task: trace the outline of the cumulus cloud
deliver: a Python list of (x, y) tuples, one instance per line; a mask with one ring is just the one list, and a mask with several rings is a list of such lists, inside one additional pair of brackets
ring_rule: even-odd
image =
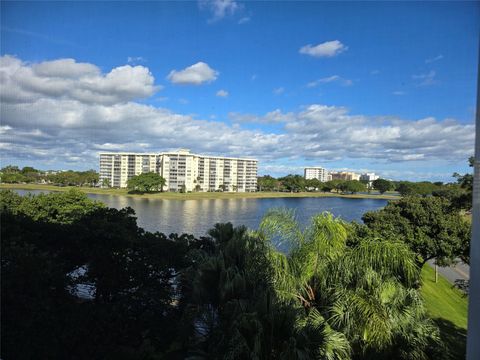
[(172, 70), (167, 77), (168, 80), (175, 84), (188, 85), (200, 85), (204, 83), (209, 83), (216, 80), (219, 74), (219, 72), (213, 69), (207, 64), (203, 62), (199, 62), (181, 70)]
[(333, 83), (333, 82), (341, 84), (343, 86), (349, 86), (353, 85), (353, 81), (349, 79), (346, 79), (342, 77), (337, 75), (333, 75), (328, 77), (322, 78), (308, 83), (306, 86), (312, 88), (312, 87), (316, 87), (321, 84), (329, 83)]
[(228, 113), (229, 119), (235, 123), (245, 123), (268, 124), (278, 124), (287, 122), (295, 120), (295, 114), (291, 112), (289, 113), (282, 113), (281, 109), (277, 109), (260, 116), (253, 114), (244, 114), (236, 112), (232, 112)]
[(2, 102), (9, 103), (27, 103), (42, 97), (56, 99), (69, 99), (87, 103), (112, 104), (130, 101), (151, 96), (162, 87), (154, 85), (154, 78), (147, 67), (139, 66), (133, 66), (127, 65), (114, 68), (108, 74), (102, 74), (99, 68), (93, 64), (77, 62), (73, 59), (62, 59), (32, 64), (25, 63), (13, 56), (5, 55), (0, 58), (0, 83), (1, 87), (0, 96)]
[(225, 98), (229, 96), (229, 95), (228, 91), (222, 89), (218, 91), (217, 90), (216, 95), (217, 97), (221, 97)]
[(309, 55), (315, 57), (333, 57), (347, 50), (349, 48), (343, 44), (338, 40), (334, 40), (332, 41), (328, 41), (317, 45), (313, 45), (309, 44), (304, 46), (300, 48), (299, 53)]
[[(347, 108), (317, 104), (312, 104), (290, 112), (277, 109), (261, 114), (230, 113), (229, 118), (234, 124), (204, 119), (133, 101), (104, 102), (85, 101), (72, 96), (54, 96), (49, 91), (38, 91), (34, 97), (24, 97), (23, 102), (15, 101), (1, 96), (0, 117), (2, 121), (0, 129), (2, 155), (3, 159), (17, 164), (19, 160), (48, 167), (50, 163), (61, 164), (65, 167), (87, 168), (98, 167), (98, 151), (133, 151), (142, 152), (171, 150), (186, 146), (199, 153), (259, 158), (262, 164), (278, 165), (308, 162), (324, 163), (347, 159), (364, 160), (370, 164), (394, 164), (400, 162), (415, 164), (419, 167), (429, 164), (433, 161), (458, 163), (463, 162), (473, 151), (474, 137), (474, 125), (460, 123), (452, 119), (439, 120), (434, 118), (408, 120), (389, 117), (377, 117), (351, 113)], [(39, 78), (52, 80), (68, 78), (63, 71), (46, 67), (34, 70), (32, 65), (27, 65), (17, 59), (16, 66), (26, 72), (22, 81), (29, 83)], [(80, 68), (75, 67), (75, 79), (82, 79), (86, 76), (95, 79), (106, 77), (100, 71), (88, 66)], [(73, 91), (79, 86), (84, 86), (82, 81), (71, 81)], [(258, 129), (252, 130), (251, 122), (259, 125)], [(261, 128), (260, 124), (273, 124), (266, 129)], [(123, 81), (128, 84), (132, 79), (124, 77)], [(1, 81), (9, 78), (2, 72)], [(91, 91), (106, 91), (101, 87)]]
[(205, 9), (211, 12), (212, 17), (208, 22), (214, 22), (222, 19), (227, 16), (230, 16), (234, 14), (243, 7), (237, 2), (233, 0), (199, 0), (199, 5), (201, 9)]

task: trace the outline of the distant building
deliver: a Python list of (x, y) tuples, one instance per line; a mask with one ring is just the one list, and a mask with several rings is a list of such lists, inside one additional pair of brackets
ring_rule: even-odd
[(345, 172), (330, 172), (331, 180), (359, 180), (361, 176), (353, 172), (347, 172), (343, 171)]
[(225, 191), (252, 192), (256, 191), (257, 183), (257, 160), (253, 159), (220, 157), (192, 154), (188, 149), (181, 149), (175, 152), (149, 153), (100, 153), (100, 181), (101, 185), (106, 179), (111, 187), (127, 188), (127, 181), (134, 176), (148, 172), (154, 172), (166, 179), (165, 191), (216, 191), (221, 189)]
[(309, 167), (304, 169), (304, 176), (306, 180), (313, 179), (317, 179), (322, 182), (324, 182), (328, 181), (328, 171), (325, 169), (321, 167)]
[(368, 180), (368, 187), (370, 187), (371, 189), (373, 181), (378, 179), (380, 177), (377, 175), (374, 174), (376, 173), (365, 173), (360, 175), (360, 180), (363, 181), (367, 182)]

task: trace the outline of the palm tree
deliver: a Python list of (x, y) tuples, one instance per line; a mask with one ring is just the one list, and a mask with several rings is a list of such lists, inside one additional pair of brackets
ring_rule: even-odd
[(272, 246), (270, 250), (270, 256), (274, 274), (273, 282), (278, 298), (285, 302), (295, 301), (302, 306), (307, 314), (316, 311), (332, 329), (338, 331), (347, 338), (355, 356), (369, 354), (375, 358), (390, 358), (394, 349), (407, 348), (411, 352), (403, 352), (401, 358), (411, 358), (413, 353), (418, 358), (425, 358), (432, 343), (438, 342), (438, 330), (426, 315), (423, 305), (416, 287), (419, 279), (418, 269), (415, 264), (414, 255), (404, 243), (383, 241), (376, 239), (366, 240), (354, 247), (347, 247), (348, 225), (327, 212), (313, 217), (309, 226), (302, 231), (292, 211), (277, 209), (269, 211), (263, 219), (256, 236), (261, 239), (269, 241), (287, 252), (279, 252)]
[(315, 308), (307, 314), (297, 302), (280, 302), (275, 295), (272, 282), (273, 275), (269, 257), (269, 244), (249, 234), (244, 227), (233, 228), (232, 224), (217, 224), (208, 234), (214, 239), (215, 249), (213, 253), (199, 258), (198, 265), (188, 273), (194, 274), (192, 282), (188, 287), (192, 289), (192, 295), (186, 309), (184, 323), (191, 323), (191, 336), (188, 341), (191, 346), (189, 355), (199, 359), (314, 359), (318, 358), (333, 359), (349, 359), (350, 347), (345, 336), (332, 328)]
[(166, 184), (166, 179), (162, 177), (161, 176), (158, 180), (158, 186), (160, 187), (160, 191), (163, 192), (163, 188)]

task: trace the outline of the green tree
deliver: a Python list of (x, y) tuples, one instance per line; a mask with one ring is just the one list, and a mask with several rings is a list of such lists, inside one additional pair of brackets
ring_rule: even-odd
[[(77, 192), (21, 197), (11, 192), (0, 192), (2, 226), (0, 227), (2, 243), (1, 280), (2, 342), (1, 357), (9, 359), (56, 358), (70, 358), (73, 352), (75, 359), (118, 359), (186, 358), (181, 353), (184, 349), (173, 345), (178, 337), (181, 314), (178, 304), (181, 286), (173, 286), (182, 270), (191, 265), (189, 252), (208, 246), (190, 236), (173, 234), (169, 237), (159, 233), (148, 233), (138, 227), (132, 209), (115, 210), (104, 207)], [(52, 211), (45, 211), (46, 203)], [(40, 214), (34, 220), (31, 214)], [(17, 346), (24, 342), (29, 346)]]
[(291, 192), (299, 192), (305, 190), (305, 180), (303, 176), (290, 174), (282, 178), (279, 178), (279, 181), (281, 181), (283, 187), (287, 190)]
[(336, 192), (340, 191), (340, 188), (344, 181), (342, 180), (334, 179), (336, 180), (331, 180), (324, 183), (322, 183), (322, 191), (326, 192), (330, 192), (333, 190), (338, 191)]
[(99, 181), (99, 174), (94, 170), (89, 170), (87, 171), (81, 172), (79, 173), (80, 177), (80, 185), (96, 186)]
[(284, 303), (277, 300), (272, 281), (273, 270), (270, 258), (270, 244), (248, 234), (245, 227), (235, 228), (229, 223), (216, 225), (209, 233), (213, 240), (214, 248), (202, 256), (185, 274), (186, 288), (192, 288), (192, 293), (187, 299), (184, 324), (190, 324), (184, 331), (190, 340), (193, 354), (200, 358), (211, 359), (311, 359), (320, 358), (349, 359), (349, 346), (344, 336), (330, 327), (317, 310), (313, 309), (307, 313), (296, 302)]
[(336, 180), (331, 180), (326, 182), (325, 185), (325, 187), (326, 189), (331, 188), (329, 189), (334, 190), (337, 192), (342, 191), (342, 187), (345, 182), (345, 180), (335, 179)]
[(0, 170), (1, 173), (18, 173), (20, 172), (20, 168), (19, 170), (18, 166), (9, 165), (4, 167)]
[[(461, 175), (455, 172), (452, 176), (456, 178), (457, 182), (460, 186), (461, 189), (463, 189), (463, 193), (459, 193), (457, 197), (451, 201), (460, 209), (471, 209), (472, 205), (473, 189), (473, 174), (469, 173)], [(469, 157), (469, 166), (472, 167), (474, 166), (474, 157)]]
[(410, 196), (414, 195), (425, 196), (431, 195), (434, 191), (438, 189), (438, 186), (430, 182), (416, 182), (402, 181), (398, 183), (396, 190), (403, 196)]
[(380, 178), (375, 180), (372, 183), (374, 189), (379, 191), (382, 194), (392, 189), (393, 187), (392, 183), (389, 181), (385, 179)]
[(277, 296), (285, 302), (296, 302), (304, 308), (306, 313), (317, 312), (322, 321), (347, 339), (354, 358), (388, 359), (393, 358), (427, 358), (433, 350), (430, 344), (438, 344), (438, 330), (426, 313), (419, 293), (414, 287), (419, 278), (419, 272), (414, 261), (414, 255), (406, 245), (400, 242), (376, 241), (372, 239), (365, 239), (353, 247), (347, 246), (347, 236), (349, 227), (341, 220), (333, 218), (331, 214), (323, 214), (313, 217), (309, 226), (303, 231), (291, 211), (274, 210), (269, 212), (261, 222), (258, 237), (275, 241), (277, 245), (288, 244), (289, 249), (288, 253), (272, 251), (270, 256), (274, 269), (274, 284)]
[(365, 191), (366, 190), (366, 186), (364, 184), (357, 180), (348, 180), (338, 185), (338, 187), (341, 191), (346, 192), (353, 194), (357, 192)]
[(2, 183), (23, 183), (27, 181), (27, 177), (24, 175), (20, 173), (10, 172), (2, 172), (0, 175), (0, 179)]
[(468, 252), (470, 237), (470, 224), (456, 209), (452, 209), (451, 203), (446, 199), (438, 197), (422, 197), (412, 196), (389, 202), (387, 206), (382, 210), (365, 213), (362, 218), (364, 222), (371, 231), (371, 235), (394, 241), (400, 240), (407, 244), (417, 256), (417, 263), (421, 268), (429, 259), (435, 259), (440, 264), (451, 264), (457, 257), (461, 257)]
[(111, 187), (110, 179), (104, 178), (103, 180), (102, 178), (101, 186), (105, 188), (107, 188)]
[(272, 191), (278, 188), (278, 181), (274, 178), (269, 175), (265, 175), (257, 178), (257, 187), (259, 191)]
[(151, 172), (143, 173), (133, 177), (127, 181), (127, 187), (129, 191), (137, 191), (143, 193), (151, 192), (162, 191), (166, 183), (166, 180), (158, 174)]
[(305, 188), (310, 191), (315, 191), (321, 188), (322, 186), (322, 182), (319, 180), (315, 178), (313, 179), (311, 179), (305, 180)]

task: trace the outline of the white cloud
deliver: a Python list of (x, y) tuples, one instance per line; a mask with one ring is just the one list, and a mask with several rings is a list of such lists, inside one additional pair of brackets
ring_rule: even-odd
[(437, 83), (437, 80), (435, 79), (436, 75), (436, 71), (432, 70), (430, 72), (422, 74), (416, 75), (412, 75), (412, 79), (416, 80), (417, 86), (428, 86), (433, 85)]
[(334, 40), (332, 41), (328, 41), (314, 46), (310, 44), (304, 46), (300, 48), (299, 53), (309, 55), (315, 57), (332, 57), (337, 55), (347, 50), (349, 48), (343, 44), (338, 40)]
[(212, 17), (208, 22), (214, 22), (222, 19), (226, 17), (234, 14), (238, 11), (242, 9), (242, 6), (233, 0), (199, 0), (199, 5), (201, 9), (205, 9), (211, 12)]
[(335, 82), (340, 84), (343, 86), (349, 86), (353, 85), (353, 81), (352, 80), (343, 78), (337, 75), (333, 75), (333, 76), (322, 78), (308, 83), (306, 86), (312, 88), (312, 87), (316, 87), (321, 84)]
[[(261, 160), (260, 167), (273, 162), (288, 164), (307, 162), (331, 163), (340, 159), (352, 159), (359, 162), (364, 160), (371, 164), (391, 164), (399, 162), (415, 163), (417, 167), (427, 166), (434, 161), (444, 163), (462, 163), (473, 152), (474, 136), (474, 125), (460, 123), (451, 119), (439, 120), (432, 118), (409, 120), (387, 117), (377, 117), (353, 114), (343, 107), (312, 104), (295, 111), (287, 112), (275, 109), (262, 115), (239, 113), (232, 113), (228, 115), (234, 125), (173, 112), (167, 109), (131, 101), (109, 102), (87, 102), (71, 96), (54, 96), (48, 91), (36, 92), (34, 97), (24, 97), (22, 102), (10, 101), (13, 96), (1, 97), (0, 116), (2, 123), (0, 128), (2, 156), (2, 161), (38, 163), (46, 166), (51, 163), (60, 164), (64, 167), (96, 168), (98, 164), (98, 151), (108, 149), (140, 152), (170, 150), (188, 145), (195, 152), (221, 155), (254, 157)], [(86, 73), (98, 80), (91, 85), (93, 93), (106, 91), (102, 81), (97, 81), (107, 76), (95, 72), (88, 66), (81, 69), (74, 67), (75, 76), (82, 78)], [(40, 77), (32, 68), (14, 57), (13, 62), (23, 74), (22, 81), (28, 85)], [(251, 130), (251, 125), (243, 127), (245, 122), (274, 125), (275, 130)], [(133, 81), (127, 77), (120, 77), (115, 87), (109, 87), (115, 95), (118, 88)], [(11, 66), (2, 66), (1, 81), (11, 81)], [(85, 86), (82, 81), (72, 81), (70, 91), (74, 93)], [(48, 81), (55, 81), (50, 69), (41, 70)], [(68, 76), (62, 71), (56, 73), (63, 82)]]
[(406, 94), (406, 92), (402, 91), (395, 91), (394, 90), (393, 95), (401, 96)]
[(175, 84), (190, 85), (200, 85), (204, 83), (209, 83), (217, 79), (219, 72), (213, 69), (207, 64), (203, 62), (199, 62), (182, 70), (172, 70), (166, 78)]
[(274, 88), (273, 90), (273, 94), (278, 95), (282, 94), (282, 92), (283, 94), (285, 90), (284, 87), (277, 87), (279, 88)]
[(218, 91), (217, 90), (216, 95), (217, 97), (221, 97), (225, 98), (229, 96), (229, 95), (228, 91), (222, 89)]
[(442, 56), (441, 54), (437, 56), (432, 58), (426, 59), (425, 62), (427, 64), (435, 62), (440, 60), (443, 59), (443, 54)]
[(228, 118), (236, 123), (246, 123), (267, 124), (284, 123), (290, 121), (295, 121), (295, 113), (282, 113), (281, 109), (277, 109), (260, 116), (252, 114), (244, 114), (236, 112), (232, 112), (228, 113)]
[(139, 66), (133, 66), (127, 65), (114, 68), (108, 74), (102, 74), (97, 66), (87, 63), (79, 63), (72, 59), (62, 59), (32, 64), (28, 64), (13, 56), (5, 55), (0, 58), (0, 97), (2, 102), (9, 103), (27, 103), (36, 99), (44, 97), (55, 99), (70, 99), (85, 103), (114, 104), (149, 97), (162, 87), (154, 85), (154, 78), (147, 67)]
[(380, 70), (374, 69), (376, 70), (371, 70), (370, 73), (372, 75), (378, 75), (380, 72)]

